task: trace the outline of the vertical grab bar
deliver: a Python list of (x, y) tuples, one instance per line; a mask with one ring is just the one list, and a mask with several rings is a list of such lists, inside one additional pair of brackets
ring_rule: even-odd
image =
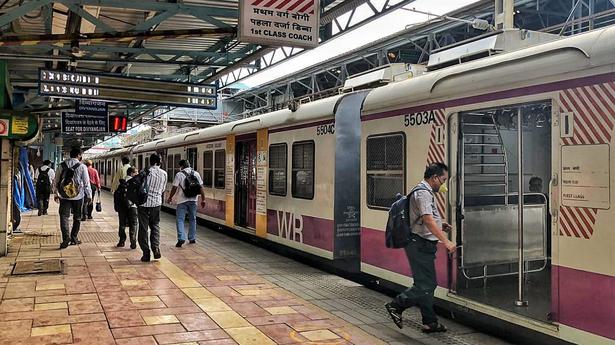
[(527, 306), (528, 302), (525, 300), (524, 291), (524, 242), (524, 205), (523, 182), (523, 156), (522, 152), (523, 148), (523, 119), (522, 108), (519, 106), (517, 114), (517, 122), (518, 138), (517, 142), (518, 166), (518, 251), (519, 255), (518, 270), (518, 300), (514, 303), (518, 306)]

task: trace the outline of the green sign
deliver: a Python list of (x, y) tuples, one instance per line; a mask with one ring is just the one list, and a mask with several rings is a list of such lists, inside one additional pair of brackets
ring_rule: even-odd
[(36, 117), (32, 115), (24, 116), (11, 115), (7, 114), (2, 114), (0, 117), (0, 138), (18, 139), (30, 139), (35, 135), (38, 129), (38, 125)]

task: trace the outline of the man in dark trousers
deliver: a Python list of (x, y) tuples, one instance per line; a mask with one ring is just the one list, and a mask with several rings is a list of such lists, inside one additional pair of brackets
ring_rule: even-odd
[[(161, 257), (160, 248), (160, 228), (159, 224), (160, 220), (160, 211), (163, 199), (163, 195), (166, 188), (167, 178), (167, 173), (160, 168), (161, 158), (156, 154), (152, 154), (149, 161), (151, 165), (146, 172), (147, 194), (147, 198), (143, 205), (138, 205), (138, 218), (139, 223), (138, 238), (139, 245), (143, 253), (141, 261), (146, 262), (150, 262), (150, 244), (151, 246), (151, 252), (156, 260)], [(151, 232), (148, 240), (148, 227)]]
[(36, 180), (36, 188), (37, 198), (39, 203), (38, 212), (38, 216), (47, 215), (47, 212), (49, 204), (49, 200), (52, 189), (53, 182), (55, 178), (55, 173), (51, 166), (51, 160), (45, 160), (42, 166), (37, 169), (35, 174)]
[(119, 225), (119, 232), (118, 230), (119, 241), (116, 247), (124, 247), (127, 238), (125, 230), (127, 225), (129, 228), (130, 248), (135, 249), (137, 245), (138, 217), (138, 211), (137, 206), (128, 199), (127, 194), (127, 184), (130, 179), (138, 174), (137, 169), (133, 167), (127, 168), (127, 175), (125, 179), (120, 179), (119, 184), (114, 194), (114, 205), (115, 209), (118, 213)]
[(439, 212), (434, 193), (447, 191), (445, 184), (448, 178), (448, 167), (442, 163), (433, 163), (426, 168), (423, 181), (416, 186), (409, 201), (409, 220), (411, 224), (411, 239), (409, 244), (404, 248), (408, 258), (413, 275), (413, 285), (400, 294), (391, 302), (384, 305), (396, 325), (401, 329), (403, 324), (402, 314), (405, 309), (414, 306), (419, 306), (422, 316), (423, 332), (428, 333), (446, 331), (446, 327), (439, 323), (433, 308), (434, 292), (437, 286), (435, 264), (435, 256), (437, 249), (437, 243), (441, 240), (449, 253), (455, 253), (456, 245), (448, 239), (444, 232), (450, 231), (451, 226), (443, 221)]
[[(69, 245), (77, 245), (81, 243), (78, 239), (78, 234), (80, 229), (81, 215), (84, 204), (88, 204), (92, 202), (92, 191), (90, 187), (89, 175), (86, 166), (80, 163), (82, 152), (80, 148), (75, 147), (70, 150), (70, 157), (60, 164), (57, 173), (57, 181), (53, 184), (54, 188), (54, 200), (60, 203), (59, 209), (60, 221), (60, 225), (62, 233), (62, 242), (59, 249), (65, 248)], [(71, 230), (69, 234), (69, 224), (71, 212), (73, 216), (73, 222)]]

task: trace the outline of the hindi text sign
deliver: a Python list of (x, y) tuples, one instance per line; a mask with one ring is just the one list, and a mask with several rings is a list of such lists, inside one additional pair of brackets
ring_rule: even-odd
[(292, 1), (280, 0), (276, 1), (264, 0), (240, 0), (240, 41), (277, 46), (285, 46), (307, 48), (313, 48), (318, 46), (320, 21), (319, 16), (319, 0), (300, 0)]

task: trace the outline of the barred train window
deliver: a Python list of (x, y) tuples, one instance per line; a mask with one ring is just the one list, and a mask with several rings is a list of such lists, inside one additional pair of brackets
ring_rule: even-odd
[(287, 144), (283, 143), (284, 144), (274, 144), (269, 146), (269, 194), (271, 195), (286, 196), (287, 192)]
[(314, 162), (315, 150), (313, 141), (308, 141), (306, 142), (298, 142), (293, 144), (292, 149), (292, 196), (295, 198), (312, 199), (314, 196)]
[(405, 136), (400, 133), (371, 136), (367, 138), (367, 206), (375, 208), (383, 208), (388, 209), (394, 201), (397, 193), (405, 193)]
[(210, 187), (211, 189), (213, 182), (213, 151), (205, 151), (203, 155), (203, 182), (205, 187)]
[(171, 181), (172, 182), (173, 182), (174, 176), (180, 172), (181, 170), (180, 166), (179, 168), (179, 163), (182, 158), (180, 154), (176, 154), (175, 156), (174, 154), (174, 164), (172, 167), (173, 171), (173, 175)]
[(225, 189), (225, 170), (226, 154), (225, 150), (216, 150), (215, 153), (214, 182), (215, 188), (220, 189)]
[(174, 156), (172, 155), (168, 155), (167, 158), (166, 170), (167, 174), (167, 182), (172, 183), (174, 178), (173, 170), (174, 162), (173, 160)]

